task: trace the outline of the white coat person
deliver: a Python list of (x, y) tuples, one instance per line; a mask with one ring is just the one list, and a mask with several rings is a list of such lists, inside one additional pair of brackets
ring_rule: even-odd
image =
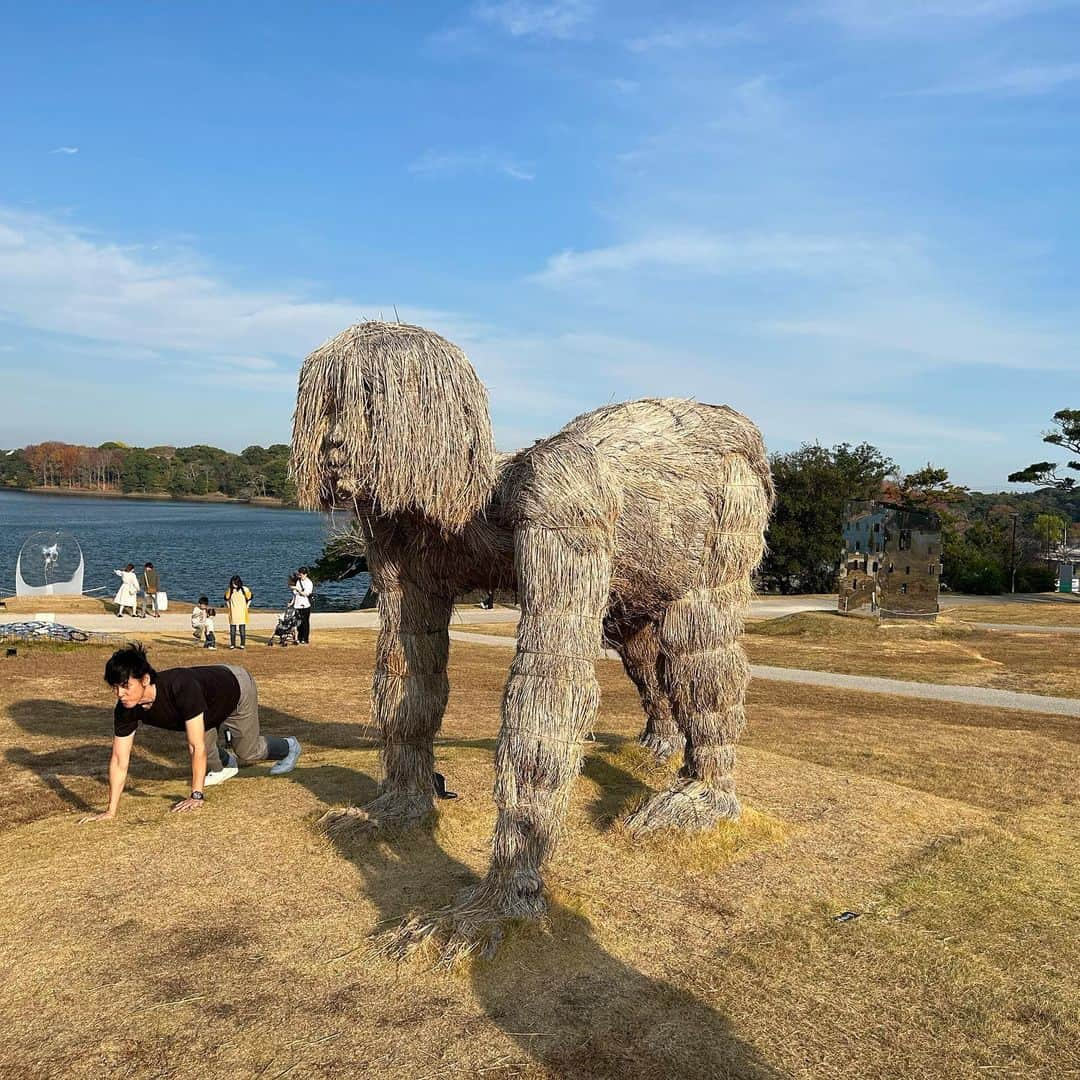
[(115, 570), (114, 573), (121, 578), (121, 584), (114, 598), (117, 608), (117, 617), (122, 617), (125, 607), (129, 607), (131, 616), (136, 616), (136, 606), (139, 590), (139, 584), (134, 565), (130, 563), (122, 570)]

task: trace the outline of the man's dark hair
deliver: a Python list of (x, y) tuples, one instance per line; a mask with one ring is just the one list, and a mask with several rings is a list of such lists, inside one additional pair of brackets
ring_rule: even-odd
[(209, 604), (209, 600), (207, 596), (203, 595), (198, 598), (198, 604), (205, 606)]
[(149, 675), (152, 683), (156, 681), (156, 671), (149, 663), (145, 649), (140, 643), (132, 643), (112, 654), (105, 667), (104, 680), (111, 687), (125, 686), (130, 678), (141, 680), (144, 675)]
[(304, 566), (301, 566), (298, 571), (298, 573), (308, 575), (309, 571), (308, 567)]
[(145, 564), (146, 569), (147, 568), (153, 568), (153, 563), (149, 561), (148, 560)]

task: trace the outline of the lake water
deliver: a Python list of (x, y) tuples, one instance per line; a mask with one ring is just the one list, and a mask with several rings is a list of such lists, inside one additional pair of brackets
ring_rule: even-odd
[[(63, 530), (77, 537), (85, 559), (84, 593), (112, 598), (120, 582), (113, 572), (132, 561), (140, 572), (145, 561), (153, 561), (171, 601), (194, 603), (202, 593), (219, 602), (231, 576), (237, 573), (253, 591), (256, 607), (283, 607), (288, 598), (287, 575), (302, 565), (312, 566), (320, 555), (332, 527), (343, 528), (347, 520), (317, 513), (233, 504), (216, 504), (43, 495), (0, 491), (0, 595), (14, 595), (16, 560), (27, 537), (38, 530)], [(317, 584), (316, 610), (346, 610), (358, 606), (367, 589), (367, 574), (347, 581)]]

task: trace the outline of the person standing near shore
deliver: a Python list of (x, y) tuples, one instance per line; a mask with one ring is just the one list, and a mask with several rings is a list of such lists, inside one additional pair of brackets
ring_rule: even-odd
[(152, 562), (147, 561), (144, 567), (142, 584), (144, 591), (144, 598), (142, 606), (142, 615), (151, 614), (156, 618), (161, 617), (158, 608), (157, 596), (160, 589), (160, 583), (159, 576)]
[(125, 607), (130, 607), (130, 613), (132, 617), (136, 617), (136, 606), (139, 589), (139, 583), (135, 573), (134, 564), (130, 563), (122, 570), (115, 570), (114, 573), (121, 578), (121, 584), (114, 598), (117, 608), (116, 617), (122, 617)]
[[(242, 650), (246, 648), (246, 633), (248, 621), (249, 608), (252, 597), (252, 591), (244, 585), (239, 575), (234, 575), (231, 579), (228, 587), (224, 594), (224, 598), (229, 607), (229, 621), (230, 649), (238, 648)], [(237, 638), (239, 634), (239, 646), (237, 646)]]
[(298, 617), (298, 645), (309, 645), (310, 630), (311, 600), (314, 590), (314, 585), (308, 574), (308, 567), (300, 567), (297, 573), (297, 582), (291, 585), (294, 596), (293, 605)]
[[(172, 811), (185, 812), (203, 809), (206, 788), (234, 777), (241, 766), (269, 760), (274, 762), (269, 771), (276, 776), (292, 771), (301, 753), (301, 744), (293, 737), (263, 736), (260, 730), (257, 687), (253, 676), (241, 666), (210, 665), (155, 672), (142, 645), (132, 644), (114, 653), (105, 666), (104, 680), (116, 693), (113, 746), (108, 771), (109, 799), (106, 811), (81, 819), (85, 822), (114, 819), (125, 784), (135, 733), (140, 723), (186, 733), (191, 762), (191, 795), (172, 806)], [(231, 748), (222, 759), (218, 744), (219, 733), (224, 733)]]

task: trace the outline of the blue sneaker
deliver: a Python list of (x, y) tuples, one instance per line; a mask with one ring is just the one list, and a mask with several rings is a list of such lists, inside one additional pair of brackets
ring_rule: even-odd
[(290, 772), (295, 768), (298, 759), (302, 751), (301, 745), (297, 739), (291, 736), (286, 738), (289, 748), (287, 755), (272, 766), (269, 771), (271, 775), (281, 775)]

